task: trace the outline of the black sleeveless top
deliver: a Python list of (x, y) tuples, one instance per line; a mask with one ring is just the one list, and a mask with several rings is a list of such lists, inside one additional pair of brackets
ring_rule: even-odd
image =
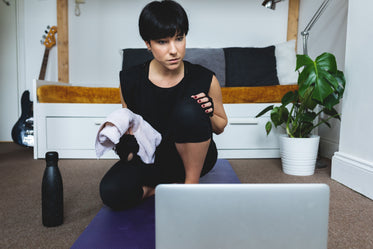
[(213, 72), (201, 66), (184, 61), (184, 78), (175, 86), (168, 88), (162, 88), (155, 85), (149, 80), (148, 75), (150, 61), (130, 68), (120, 72), (120, 81), (123, 98), (129, 109), (135, 113), (140, 115), (159, 132), (164, 136), (167, 134), (169, 123), (169, 117), (173, 110), (174, 103), (184, 98), (189, 98), (193, 95), (203, 92), (207, 95), (209, 91), (212, 79)]

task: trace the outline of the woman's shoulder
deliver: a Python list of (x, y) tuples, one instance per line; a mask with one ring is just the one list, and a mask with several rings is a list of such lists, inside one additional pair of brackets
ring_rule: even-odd
[(186, 66), (186, 78), (189, 83), (188, 84), (193, 93), (191, 94), (195, 94), (197, 92), (203, 92), (208, 93), (211, 85), (214, 73), (210, 70), (205, 67), (198, 64), (194, 64), (186, 61), (184, 61)]
[(184, 61), (187, 67), (187, 70), (194, 74), (214, 75), (215, 73), (209, 69), (199, 64), (195, 64), (188, 61)]
[(120, 80), (122, 84), (125, 80), (127, 82), (130, 81), (134, 80), (136, 81), (140, 78), (144, 76), (146, 73), (146, 64), (147, 62), (143, 63), (125, 68), (122, 69), (122, 71), (120, 71)]
[(148, 61), (146, 62), (135, 65), (123, 68), (121, 72), (128, 74), (129, 72), (129, 74), (134, 73), (145, 72), (146, 68), (146, 66), (149, 62)]
[(143, 63), (144, 64), (140, 64), (126, 68), (123, 68), (122, 72), (121, 70), (119, 76), (121, 88), (127, 92), (134, 90), (139, 84), (139, 82), (143, 82), (143, 80), (142, 80), (145, 76), (145, 64)]

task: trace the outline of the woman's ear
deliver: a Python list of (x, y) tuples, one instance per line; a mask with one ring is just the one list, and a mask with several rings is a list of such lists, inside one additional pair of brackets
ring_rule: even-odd
[(145, 41), (145, 45), (146, 44), (148, 50), (151, 51), (151, 42), (149, 41)]

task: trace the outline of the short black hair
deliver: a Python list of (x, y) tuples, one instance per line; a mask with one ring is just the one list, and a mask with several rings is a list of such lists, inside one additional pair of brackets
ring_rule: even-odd
[(185, 11), (182, 6), (174, 1), (168, 0), (161, 1), (154, 1), (146, 5), (142, 11), (139, 18), (139, 28), (140, 34), (143, 40), (148, 42), (151, 40), (155, 40), (168, 37), (172, 37), (175, 35), (187, 35), (189, 28), (189, 24), (187, 15)]

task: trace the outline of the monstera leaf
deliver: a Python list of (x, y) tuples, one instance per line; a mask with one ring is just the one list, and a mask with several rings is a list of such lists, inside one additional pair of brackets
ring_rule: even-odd
[[(273, 124), (276, 127), (283, 125), (289, 137), (308, 137), (315, 128), (322, 124), (330, 126), (329, 120), (333, 118), (340, 119), (340, 116), (334, 108), (340, 101), (343, 95), (345, 86), (345, 80), (343, 72), (338, 70), (336, 61), (334, 55), (327, 53), (323, 53), (313, 61), (308, 55), (297, 55), (296, 70), (300, 71), (298, 79), (299, 91), (291, 91), (285, 94), (282, 99), (280, 106), (274, 105), (268, 106), (255, 117), (259, 117), (271, 110), (270, 120), (266, 125), (267, 136), (272, 129)], [(319, 118), (322, 113), (326, 114), (328, 118)]]
[(297, 55), (297, 59), (296, 70), (301, 69), (299, 68), (304, 67), (298, 78), (299, 92), (302, 97), (310, 87), (312, 90), (312, 99), (322, 103), (325, 99), (336, 91), (339, 87), (339, 83), (336, 78), (337, 72), (337, 64), (334, 55), (328, 53), (324, 53), (318, 56), (314, 62), (308, 55)]

